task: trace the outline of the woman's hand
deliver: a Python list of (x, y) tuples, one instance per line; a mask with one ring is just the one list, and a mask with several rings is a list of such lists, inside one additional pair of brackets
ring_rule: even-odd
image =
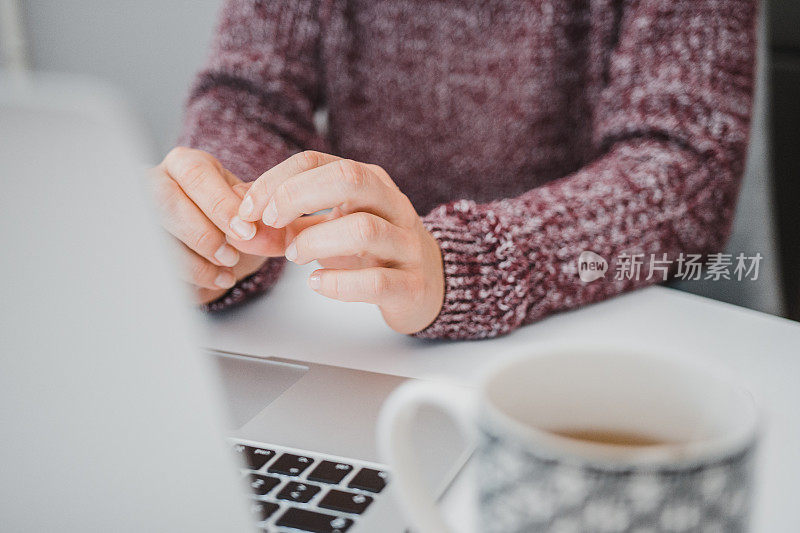
[(279, 229), (304, 221), (301, 215), (331, 208), (331, 213), (316, 216), (317, 223), (287, 234), (286, 258), (301, 265), (316, 260), (324, 267), (313, 272), (308, 281), (311, 288), (328, 297), (344, 301), (361, 301), (378, 305), (388, 325), (400, 333), (412, 333), (423, 329), (435, 319), (442, 307), (444, 292), (443, 266), (438, 243), (425, 228), (411, 203), (382, 168), (307, 150), (295, 155), (269, 170), (253, 183), (238, 209), (238, 217), (247, 222), (262, 221), (264, 225)]
[(283, 256), (285, 248), (285, 231), (266, 227), (259, 223), (243, 220), (236, 215), (242, 198), (249, 187), (221, 165), (214, 157), (203, 151), (178, 146), (168, 153), (161, 164), (149, 171), (149, 179), (165, 229), (178, 240), (184, 265), (183, 278), (193, 286), (199, 302), (205, 303), (220, 297), (239, 280), (258, 270), (268, 256)]

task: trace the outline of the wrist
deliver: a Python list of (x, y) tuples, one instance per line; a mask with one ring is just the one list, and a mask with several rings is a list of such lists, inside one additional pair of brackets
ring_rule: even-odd
[(435, 238), (427, 229), (423, 228), (424, 234), (426, 260), (425, 263), (427, 265), (425, 274), (426, 284), (424, 294), (428, 302), (424, 307), (428, 311), (425, 316), (424, 325), (417, 331), (422, 331), (435, 321), (441, 312), (444, 304), (445, 288), (445, 283), (444, 266), (441, 249), (438, 242)]

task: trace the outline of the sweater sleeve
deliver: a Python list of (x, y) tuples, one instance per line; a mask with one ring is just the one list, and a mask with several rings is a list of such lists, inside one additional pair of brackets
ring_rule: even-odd
[[(599, 156), (573, 173), (514, 198), (483, 204), (462, 200), (436, 208), (422, 221), (440, 244), (444, 261), (445, 303), (437, 320), (416, 335), (420, 337), (461, 339), (495, 337), (550, 314), (610, 297), (658, 281), (658, 276), (615, 280), (616, 258), (623, 254), (644, 254), (675, 261), (679, 253), (708, 253), (721, 250), (729, 234), (746, 153), (754, 71), (756, 7), (753, 0), (627, 0), (623, 4), (617, 43), (608, 57), (606, 85), (601, 89), (593, 123), (593, 135)], [(582, 251), (593, 251), (609, 261), (606, 277), (584, 284), (577, 275), (577, 260)]]
[[(204, 150), (212, 154), (228, 169), (244, 181), (252, 181), (265, 171), (294, 153), (306, 149), (326, 150), (325, 142), (315, 129), (313, 115), (322, 98), (317, 61), (317, 53), (320, 30), (317, 15), (317, 3), (311, 1), (273, 0), (269, 1), (225, 0), (207, 63), (197, 76), (188, 98), (182, 132), (178, 144)], [(265, 291), (275, 283), (284, 265), (283, 258), (270, 258), (257, 273), (239, 283), (221, 298), (204, 307), (210, 310), (217, 310), (234, 305)]]

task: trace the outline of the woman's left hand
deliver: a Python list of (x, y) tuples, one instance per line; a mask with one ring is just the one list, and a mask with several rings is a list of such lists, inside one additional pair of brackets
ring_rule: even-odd
[(238, 214), (244, 220), (254, 222), (260, 219), (272, 228), (284, 228), (303, 215), (332, 208), (319, 222), (303, 229), (287, 245), (285, 255), (288, 260), (302, 265), (317, 260), (323, 268), (313, 271), (308, 281), (310, 287), (322, 295), (338, 300), (367, 302), (378, 305), (388, 325), (400, 333), (413, 333), (424, 329), (437, 317), (442, 307), (444, 294), (443, 264), (438, 243), (426, 229), (411, 203), (380, 166), (357, 162), (318, 152), (306, 151), (295, 155), (269, 170), (253, 183), (242, 202)]

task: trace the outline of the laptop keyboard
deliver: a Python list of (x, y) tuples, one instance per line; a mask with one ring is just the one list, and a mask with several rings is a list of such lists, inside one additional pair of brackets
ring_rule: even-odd
[(271, 445), (240, 441), (235, 441), (233, 447), (244, 467), (241, 471), (250, 486), (252, 499), (251, 512), (261, 530), (272, 533), (306, 532), (319, 533), (344, 533), (352, 528), (380, 495), (387, 484), (388, 475), (381, 465)]

